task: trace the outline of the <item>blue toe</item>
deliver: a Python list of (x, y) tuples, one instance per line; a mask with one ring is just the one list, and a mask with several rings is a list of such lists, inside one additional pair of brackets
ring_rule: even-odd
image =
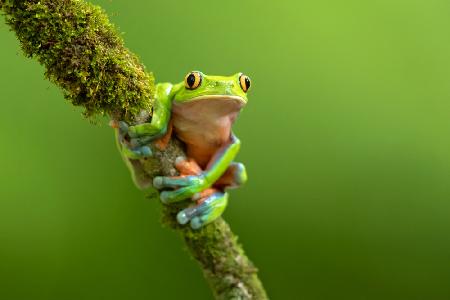
[(146, 146), (142, 146), (144, 147), (141, 147), (140, 152), (141, 150), (142, 155), (147, 157), (152, 155), (152, 151), (151, 151), (150, 147)]
[(161, 189), (163, 186), (163, 177), (159, 176), (158, 176), (153, 179), (153, 186), (158, 189)]
[(191, 221), (190, 226), (191, 224), (191, 228), (195, 230), (201, 228), (203, 224), (203, 223), (199, 217), (194, 217)]
[(128, 125), (126, 122), (122, 121), (120, 121), (119, 124), (119, 128), (120, 132), (125, 133), (129, 132), (128, 131), (129, 126)]
[(135, 148), (140, 146), (139, 140), (135, 138), (131, 139), (129, 143), (130, 147)]
[(183, 225), (188, 223), (190, 219), (189, 218), (185, 212), (183, 211), (182, 211), (177, 214), (177, 220), (179, 224)]
[(170, 192), (164, 191), (160, 193), (160, 199), (162, 203), (167, 204), (169, 203), (169, 197), (170, 193), (169, 195)]

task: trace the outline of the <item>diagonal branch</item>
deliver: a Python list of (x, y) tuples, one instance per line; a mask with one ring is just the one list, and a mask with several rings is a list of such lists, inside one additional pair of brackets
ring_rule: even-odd
[[(63, 89), (65, 98), (74, 105), (85, 107), (85, 116), (92, 117), (100, 115), (107, 115), (115, 119), (123, 119), (130, 122), (139, 122), (139, 114), (142, 110), (151, 111), (154, 91), (154, 79), (152, 74), (147, 72), (134, 54), (124, 47), (123, 41), (101, 8), (80, 0), (0, 0), (0, 8), (3, 12), (7, 23), (16, 34), (26, 55), (37, 59), (46, 69), (45, 77)], [(175, 216), (181, 206), (187, 203), (163, 207), (163, 223), (179, 232), (183, 238), (191, 255), (198, 261), (212, 289), (216, 299), (268, 299), (257, 274), (257, 270), (247, 257), (227, 223), (221, 218), (199, 230), (193, 231), (187, 226), (181, 226), (176, 223)], [(148, 175), (174, 175), (175, 171), (173, 165), (175, 158), (183, 154), (183, 145), (174, 138), (164, 152), (155, 151), (155, 159), (142, 161), (143, 169)]]

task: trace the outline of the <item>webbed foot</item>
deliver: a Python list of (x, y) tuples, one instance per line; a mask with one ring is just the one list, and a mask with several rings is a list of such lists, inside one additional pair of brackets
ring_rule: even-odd
[(126, 122), (122, 121), (111, 121), (110, 123), (111, 127), (118, 129), (118, 140), (121, 146), (121, 151), (124, 156), (128, 158), (134, 159), (138, 159), (152, 156), (152, 152), (150, 147), (148, 145), (152, 140), (151, 136), (139, 136), (135, 134), (130, 135), (131, 131), (129, 130), (136, 126), (129, 126)]
[(208, 189), (213, 191), (209, 195), (199, 200), (197, 205), (187, 208), (181, 211), (177, 215), (177, 221), (183, 225), (189, 222), (192, 229), (198, 229), (204, 225), (210, 223), (216, 219), (222, 214), (226, 207), (228, 200), (228, 193), (223, 193), (214, 189)]
[(178, 157), (175, 162), (175, 166), (179, 171), (181, 175), (179, 176), (171, 177), (159, 176), (154, 178), (153, 182), (153, 186), (158, 189), (171, 188), (174, 190), (164, 191), (160, 193), (160, 198), (163, 203), (167, 204), (180, 201), (191, 198), (195, 195), (200, 193), (209, 187), (201, 169), (194, 160), (188, 160), (182, 157)]

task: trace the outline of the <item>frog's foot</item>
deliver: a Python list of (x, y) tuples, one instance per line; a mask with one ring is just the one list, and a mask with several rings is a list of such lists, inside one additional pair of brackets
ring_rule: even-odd
[(160, 193), (160, 198), (163, 203), (167, 204), (184, 200), (188, 199), (202, 192), (208, 188), (208, 185), (203, 175), (188, 175), (169, 177), (155, 177), (153, 181), (153, 186), (158, 189), (171, 188), (175, 190), (164, 191)]
[(172, 188), (172, 190), (161, 192), (160, 197), (161, 201), (166, 204), (181, 201), (192, 197), (201, 193), (208, 188), (208, 186), (204, 177), (202, 170), (194, 160), (182, 157), (178, 157), (175, 162), (175, 166), (181, 174), (180, 176), (167, 177), (161, 176), (155, 177), (153, 181), (153, 186), (158, 189)]
[(231, 163), (227, 170), (226, 171), (221, 177), (213, 186), (217, 187), (221, 189), (230, 188), (235, 188), (239, 187), (244, 184), (247, 180), (247, 175), (245, 166), (241, 163)]
[(219, 191), (215, 189), (208, 189), (203, 192), (204, 197), (200, 198), (195, 206), (189, 207), (181, 211), (177, 215), (177, 221), (183, 225), (189, 222), (193, 229), (198, 229), (204, 225), (210, 223), (216, 219), (222, 214), (226, 207), (228, 200), (228, 194)]
[(110, 126), (118, 130), (118, 140), (120, 144), (121, 151), (124, 156), (128, 158), (134, 159), (138, 159), (152, 156), (152, 152), (150, 147), (147, 145), (151, 142), (151, 137), (145, 136), (138, 138), (130, 138), (129, 133), (130, 126), (126, 122), (122, 121), (111, 121)]

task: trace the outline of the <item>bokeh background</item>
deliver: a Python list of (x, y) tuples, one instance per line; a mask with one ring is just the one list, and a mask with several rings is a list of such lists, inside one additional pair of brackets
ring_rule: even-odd
[[(426, 299), (431, 300), (450, 299), (450, 2), (445, 0), (315, 1), (172, 1), (106, 1), (94, 1), (104, 7), (124, 36), (127, 46), (138, 55), (159, 81), (181, 81), (188, 70), (197, 69), (207, 74), (232, 74), (241, 70), (252, 77), (253, 81), (249, 104), (234, 127), (243, 144), (238, 160), (246, 164), (250, 178), (246, 186), (233, 192), (225, 215), (256, 265), (272, 299)], [(0, 299), (10, 300), (167, 299), (211, 299), (211, 294), (196, 263), (189, 258), (179, 237), (159, 224), (159, 204), (148, 200), (135, 187), (115, 148), (112, 131), (103, 120), (100, 125), (92, 125), (81, 117), (81, 112), (64, 101), (61, 92), (43, 78), (43, 67), (21, 55), (18, 41), (0, 18), (0, 122), (1, 136), (0, 159)]]

